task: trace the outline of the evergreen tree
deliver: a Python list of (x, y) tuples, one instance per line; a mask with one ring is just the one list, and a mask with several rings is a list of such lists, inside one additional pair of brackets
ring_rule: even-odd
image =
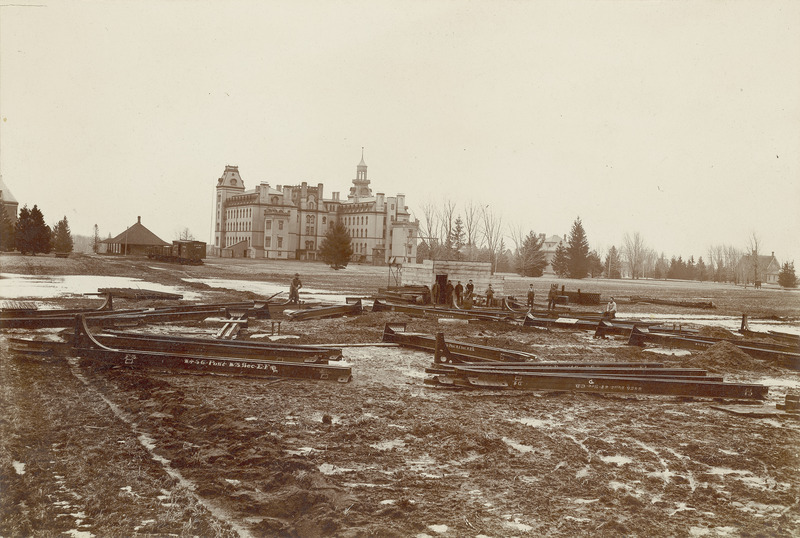
[(552, 261), (552, 266), (555, 273), (562, 278), (568, 274), (569, 268), (569, 261), (566, 248), (561, 241), (556, 249), (555, 255)]
[(9, 251), (14, 249), (15, 245), (15, 228), (12, 219), (3, 207), (0, 207), (0, 251)]
[(33, 251), (34, 245), (34, 231), (29, 209), (24, 205), (20, 212), (16, 223), (15, 234), (16, 248), (24, 255)]
[(700, 281), (706, 281), (708, 278), (708, 270), (706, 265), (701, 255), (698, 259), (697, 263), (695, 267), (695, 278)]
[(94, 225), (92, 244), (92, 250), (96, 255), (99, 251), (101, 241), (99, 232), (99, 228), (97, 224)]
[(696, 280), (696, 265), (692, 254), (686, 264), (684, 278), (690, 280)]
[(604, 266), (602, 261), (596, 251), (593, 250), (589, 252), (588, 259), (588, 268), (590, 276), (593, 278), (599, 277), (604, 271)]
[(622, 262), (618, 251), (612, 244), (606, 256), (604, 266), (606, 278), (615, 279), (621, 278), (621, 270)]
[(797, 287), (797, 278), (796, 276), (793, 262), (785, 262), (778, 276), (778, 281), (779, 285), (785, 288), (793, 288)]
[(501, 239), (499, 248), (498, 252), (496, 256), (495, 268), (495, 272), (507, 272), (511, 270), (511, 265), (509, 253), (506, 247), (503, 239)]
[(30, 211), (30, 219), (32, 231), (32, 246), (31, 251), (34, 255), (38, 253), (49, 253), (52, 249), (52, 237), (50, 228), (45, 223), (44, 218), (42, 213), (35, 204)]
[(531, 230), (523, 240), (520, 251), (518, 263), (518, 273), (523, 276), (532, 277), (541, 277), (544, 269), (547, 264), (546, 258), (542, 248), (544, 240), (544, 236), (538, 235)]
[(320, 249), (321, 259), (335, 270), (345, 268), (348, 264), (353, 254), (353, 249), (351, 243), (351, 238), (344, 224), (340, 222), (336, 222), (334, 226), (330, 228), (322, 242)]
[(458, 258), (460, 259), (460, 250), (465, 246), (465, 233), (463, 221), (460, 216), (456, 218), (449, 242), (451, 247), (456, 253)]
[(53, 245), (56, 252), (61, 253), (68, 253), (73, 251), (74, 243), (66, 216), (55, 225), (53, 232)]
[(568, 268), (567, 272), (570, 278), (580, 279), (586, 277), (589, 272), (589, 259), (588, 261), (589, 248), (588, 241), (579, 216), (573, 224), (568, 241), (567, 250)]

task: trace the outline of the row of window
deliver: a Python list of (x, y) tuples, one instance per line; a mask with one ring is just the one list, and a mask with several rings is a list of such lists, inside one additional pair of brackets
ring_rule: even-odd
[(238, 218), (252, 218), (252, 208), (239, 208), (237, 209), (227, 209), (226, 214), (227, 219)]
[[(225, 231), (251, 231), (251, 222), (226, 222)], [(217, 226), (218, 228), (218, 223)]]

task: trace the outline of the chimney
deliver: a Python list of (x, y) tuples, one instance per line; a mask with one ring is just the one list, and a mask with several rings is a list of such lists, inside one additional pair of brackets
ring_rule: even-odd
[(772, 255), (773, 258), (774, 256), (774, 252), (773, 250), (771, 255)]
[(140, 224), (141, 224), (141, 216), (137, 216), (137, 223)]

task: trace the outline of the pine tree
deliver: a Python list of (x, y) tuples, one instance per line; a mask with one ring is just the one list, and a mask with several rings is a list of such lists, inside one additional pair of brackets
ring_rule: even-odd
[(92, 244), (92, 250), (96, 255), (99, 251), (101, 241), (99, 232), (99, 228), (97, 224), (94, 225)]
[(449, 242), (450, 246), (456, 254), (457, 258), (460, 259), (460, 250), (465, 246), (465, 233), (463, 221), (460, 216), (456, 218)]
[(14, 249), (15, 243), (15, 228), (12, 219), (3, 207), (0, 207), (0, 251), (9, 251)]
[(15, 236), (16, 248), (24, 255), (33, 251), (33, 244), (34, 232), (29, 209), (28, 209), (26, 204), (20, 211), (15, 228)]
[(797, 287), (797, 278), (796, 276), (793, 262), (785, 262), (778, 276), (778, 281), (779, 285), (785, 288), (793, 288)]
[(696, 279), (702, 282), (707, 280), (708, 276), (708, 270), (706, 265), (701, 255), (698, 259), (697, 263), (695, 267), (696, 275)]
[(586, 277), (589, 272), (589, 259), (588, 261), (589, 248), (588, 241), (579, 216), (573, 223), (568, 242), (567, 249), (568, 269), (567, 273), (570, 278), (580, 279)]
[(342, 222), (336, 222), (334, 226), (328, 231), (320, 246), (320, 253), (322, 260), (336, 270), (343, 268), (347, 266), (353, 254), (350, 235)]
[(32, 246), (31, 251), (34, 255), (37, 253), (49, 253), (52, 249), (52, 234), (50, 228), (45, 223), (44, 218), (42, 213), (35, 204), (30, 211), (30, 216), (32, 231)]
[(590, 276), (593, 278), (599, 277), (603, 273), (604, 267), (603, 263), (596, 251), (593, 250), (588, 253), (588, 268)]
[(73, 251), (74, 243), (66, 216), (55, 225), (53, 232), (53, 242), (54, 248), (57, 253), (68, 253)]
[(557, 275), (562, 278), (568, 274), (569, 268), (569, 261), (566, 247), (560, 242), (556, 249), (556, 252), (552, 262), (552, 268)]
[(527, 235), (523, 240), (520, 251), (518, 266), (518, 273), (523, 276), (532, 277), (537, 277), (542, 276), (545, 267), (547, 263), (545, 255), (542, 249), (544, 237), (531, 231)]

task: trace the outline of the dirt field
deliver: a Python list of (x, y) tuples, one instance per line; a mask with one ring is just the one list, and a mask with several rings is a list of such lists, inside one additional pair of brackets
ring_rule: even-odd
[[(784, 414), (760, 418), (739, 417), (712, 408), (721, 402), (689, 398), (601, 396), (559, 392), (455, 392), (423, 386), (431, 354), (390, 347), (346, 347), (343, 355), (354, 371), (351, 384), (196, 375), (102, 367), (67, 357), (37, 358), (10, 352), (7, 337), (31, 332), (14, 330), (0, 336), (0, 493), (0, 536), (538, 536), (799, 536), (800, 528), (800, 421)], [(800, 375), (721, 347), (688, 355), (659, 355), (624, 345), (624, 339), (595, 340), (590, 333), (534, 330), (500, 323), (464, 324), (415, 319), (394, 313), (368, 313), (355, 318), (281, 323), (291, 343), (378, 343), (386, 321), (408, 323), (409, 329), (490, 345), (531, 351), (544, 360), (660, 361), (668, 365), (701, 367), (723, 374), (727, 380), (770, 384), (769, 409), (800, 386)], [(181, 281), (182, 277), (270, 281), (288, 285), (289, 275), (300, 271), (306, 287), (368, 295), (389, 282), (387, 269), (355, 265), (337, 273), (320, 264), (215, 259), (200, 267), (172, 267), (143, 260), (1, 256), (0, 272), (44, 275), (81, 274), (134, 277), (196, 291), (208, 302), (255, 297), (254, 293), (214, 289)], [(624, 303), (624, 296), (641, 295), (690, 300), (708, 299), (718, 306), (714, 313), (797, 320), (800, 315), (800, 294), (778, 290), (752, 290), (712, 284), (596, 281), (562, 282), (568, 287), (618, 296), (622, 312), (675, 312), (674, 308)], [(268, 322), (252, 322), (242, 337), (261, 340), (269, 330)], [(531, 279), (507, 278), (507, 293), (522, 295)], [(46, 301), (48, 305), (98, 304), (98, 298)], [(543, 297), (551, 280), (534, 279), (538, 297)], [(186, 329), (214, 332), (209, 324), (195, 324)], [(56, 331), (40, 331), (39, 337), (52, 337)]]

